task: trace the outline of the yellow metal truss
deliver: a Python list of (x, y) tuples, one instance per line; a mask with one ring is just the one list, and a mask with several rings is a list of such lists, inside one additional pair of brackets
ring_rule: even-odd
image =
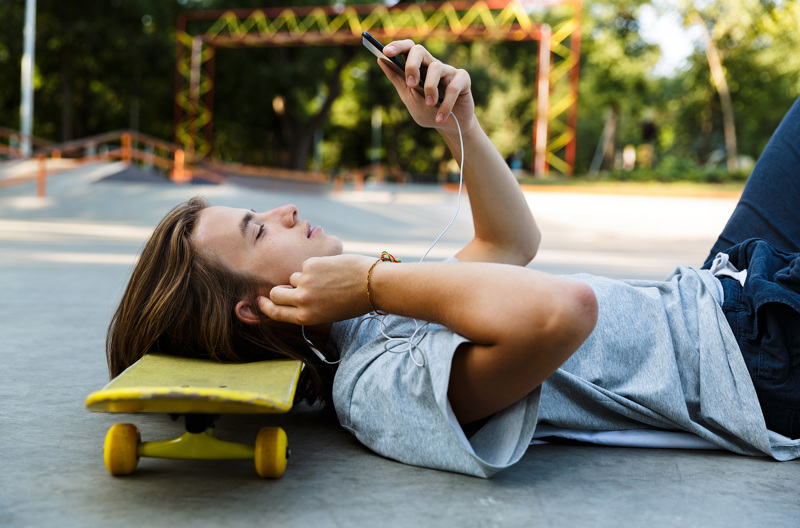
[(413, 4), (388, 8), (384, 5), (369, 6), (371, 11), (365, 13), (362, 6), (344, 6), (339, 13), (322, 7), (313, 8), (309, 13), (302, 13), (290, 8), (283, 8), (277, 16), (270, 17), (263, 10), (255, 9), (243, 19), (233, 11), (226, 11), (204, 34), (210, 38), (226, 35), (235, 39), (243, 39), (255, 33), (263, 40), (289, 36), (296, 39), (331, 39), (349, 32), (352, 37), (359, 38), (362, 32), (380, 28), (385, 36), (394, 37), (410, 32), (415, 36), (424, 38), (437, 28), (445, 28), (454, 36), (463, 35), (468, 29), (479, 27), (485, 30), (507, 31), (510, 26), (516, 24), (523, 33), (535, 30), (536, 26), (519, 2), (508, 2), (502, 8), (492, 7), (499, 2), (481, 2), (446, 2), (436, 5), (435, 11), (423, 4)]
[[(564, 174), (573, 173), (577, 100), (577, 78), (582, 0), (512, 0), (494, 1), (397, 4), (391, 8), (381, 4), (269, 9), (187, 12), (176, 33), (177, 67), (175, 141), (184, 145), (190, 158), (198, 159), (207, 156), (211, 150), (210, 134), (203, 133), (212, 121), (211, 108), (203, 100), (213, 91), (213, 80), (207, 69), (217, 47), (281, 46), (287, 45), (358, 44), (362, 31), (368, 31), (378, 38), (391, 39), (403, 38), (455, 40), (506, 41), (539, 40), (539, 23), (528, 9), (533, 6), (546, 7), (571, 6), (571, 16), (553, 23), (550, 40), (551, 58), (549, 76), (550, 86), (548, 120), (547, 165)], [(198, 26), (201, 21), (207, 26), (203, 31), (192, 34), (186, 30), (186, 20)]]

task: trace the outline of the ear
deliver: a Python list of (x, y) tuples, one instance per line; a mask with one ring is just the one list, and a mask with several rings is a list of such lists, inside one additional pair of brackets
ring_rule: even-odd
[(237, 318), (242, 322), (246, 324), (257, 324), (261, 322), (261, 319), (258, 314), (249, 303), (241, 299), (236, 305), (234, 309)]

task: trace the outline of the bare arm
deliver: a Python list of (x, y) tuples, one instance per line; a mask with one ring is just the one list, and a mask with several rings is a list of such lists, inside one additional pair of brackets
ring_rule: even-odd
[[(452, 408), (460, 423), (467, 423), (488, 416), (517, 402), (537, 387), (569, 358), (590, 334), (597, 320), (597, 304), (592, 290), (585, 284), (514, 266), (480, 263), (445, 263), (441, 264), (378, 265), (374, 271), (374, 305), (385, 311), (436, 322), (470, 339), (470, 343), (459, 348), (453, 359), (448, 395)], [(402, 295), (395, 294), (400, 289), (404, 290)]]
[[(435, 60), (426, 49), (408, 40), (389, 43), (384, 51), (389, 55), (407, 54), (406, 73), (411, 79), (403, 79), (392, 69), (379, 62), (388, 78), (392, 81), (410, 112), (421, 126), (438, 128), (456, 160), (461, 161), (461, 147), (455, 122), (449, 115), (452, 110), (461, 126), (465, 151), (463, 171), (465, 184), (469, 192), (475, 232), (474, 239), (456, 255), (460, 261), (495, 262), (522, 265), (528, 264), (536, 254), (540, 240), (540, 233), (526, 201), (512, 172), (479, 124), (475, 116), (469, 75), (463, 70), (459, 70)], [(427, 67), (425, 90), (426, 102), (413, 90), (420, 71), (420, 66)], [(437, 109), (434, 104), (438, 99), (440, 88), (445, 90), (442, 103)]]
[[(403, 264), (380, 263), (373, 269), (370, 289), (374, 306), (385, 312), (439, 323), (468, 338), (472, 343), (460, 348), (453, 360), (449, 393), (451, 404), (458, 419), (465, 423), (490, 415), (516, 402), (537, 387), (565, 361), (591, 333), (597, 318), (596, 301), (592, 290), (585, 284), (516, 266), (490, 263), (425, 263)], [(274, 288), (269, 299), (259, 298), (259, 309), (271, 319), (307, 325), (323, 324), (364, 314), (371, 310), (364, 291), (364, 279), (374, 259), (354, 254), (308, 259), (303, 266), (303, 271), (292, 275), (292, 288)]]
[[(477, 128), (465, 141), (464, 179), (468, 188), (475, 233), (473, 240), (455, 256), (461, 261), (478, 261), (526, 265), (535, 257), (541, 237), (533, 216), (516, 180), (508, 166), (482, 129)], [(457, 159), (460, 159), (458, 139), (446, 136), (446, 140)]]
[[(598, 306), (592, 290), (585, 284), (519, 267), (528, 263), (538, 248), (539, 232), (523, 196), (507, 165), (476, 121), (468, 74), (434, 60), (426, 51), (407, 40), (386, 45), (386, 54), (408, 53), (406, 73), (414, 78), (420, 65), (427, 65), (426, 100), (413, 90), (416, 81), (403, 79), (379, 62), (413, 117), (421, 126), (437, 128), (459, 160), (458, 133), (453, 119), (446, 119), (451, 110), (459, 119), (464, 137), (465, 162), (464, 172), (475, 220), (475, 238), (457, 255), (461, 263), (378, 264), (372, 271), (370, 289), (374, 306), (385, 312), (439, 323), (472, 341), (458, 349), (453, 359), (448, 396), (457, 418), (464, 424), (485, 417), (514, 404), (541, 384), (582, 344), (595, 326)], [(273, 288), (269, 298), (259, 298), (259, 309), (271, 319), (303, 325), (321, 325), (365, 314), (372, 309), (366, 297), (365, 278), (375, 259), (352, 254), (306, 259), (302, 271), (291, 275), (290, 285)], [(437, 110), (434, 105), (440, 87), (445, 89), (444, 101)]]

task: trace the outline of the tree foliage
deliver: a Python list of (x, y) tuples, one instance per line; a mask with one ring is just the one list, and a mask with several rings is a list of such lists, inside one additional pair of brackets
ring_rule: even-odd
[[(377, 154), (384, 163), (428, 180), (448, 170), (449, 155), (437, 135), (414, 126), (372, 57), (358, 46), (227, 49), (216, 50), (213, 156), (230, 161), (308, 169), (320, 160), (325, 171), (367, 166)], [(37, 0), (34, 134), (53, 140), (64, 140), (130, 127), (164, 139), (172, 139), (175, 63), (175, 21), (183, 10), (286, 6), (334, 1), (279, 0)], [(615, 169), (623, 145), (651, 145), (655, 165), (661, 162), (673, 172), (675, 167), (707, 165), (714, 168), (724, 165), (726, 148), (720, 103), (703, 46), (699, 42), (683, 68), (664, 78), (652, 74), (661, 52), (640, 34), (639, 12), (645, 0), (609, 0), (584, 3), (578, 133), (577, 172)], [(688, 21), (693, 13), (701, 18), (718, 51), (730, 95), (739, 155), (756, 158), (783, 115), (800, 92), (800, 2), (787, 0), (655, 0), (658, 10), (677, 10)], [(472, 76), (479, 117), (504, 156), (520, 156), (530, 167), (537, 42), (451, 43), (427, 42), (438, 58), (467, 68)], [(24, 0), (7, 0), (0, 3), (0, 125), (19, 128), (19, 68), (22, 52)], [(381, 119), (380, 143), (376, 153), (371, 123), (378, 114)], [(547, 23), (546, 10), (536, 14)]]

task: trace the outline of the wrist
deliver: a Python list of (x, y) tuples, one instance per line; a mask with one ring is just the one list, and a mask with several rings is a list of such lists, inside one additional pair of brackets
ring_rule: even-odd
[(459, 125), (461, 130), (461, 138), (465, 141), (477, 133), (482, 130), (476, 116), (472, 114), (470, 119), (466, 120), (460, 120), (457, 125), (453, 116), (449, 116), (446, 124), (442, 127), (437, 129), (446, 142), (453, 142), (457, 145), (459, 141)]
[(384, 250), (379, 257), (372, 263), (367, 272), (366, 279), (366, 297), (369, 307), (369, 311), (375, 312), (381, 315), (385, 315), (377, 307), (375, 303), (374, 284), (373, 277), (376, 267), (382, 263), (397, 263), (402, 262)]

